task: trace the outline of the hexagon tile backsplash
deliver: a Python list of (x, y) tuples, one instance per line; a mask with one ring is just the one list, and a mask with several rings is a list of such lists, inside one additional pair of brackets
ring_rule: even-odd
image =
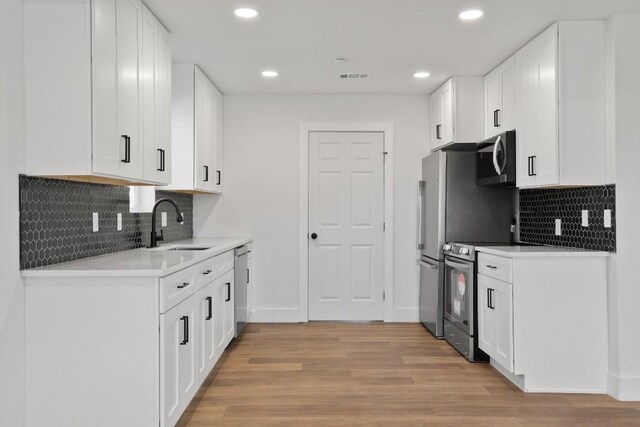
[[(615, 184), (607, 186), (567, 188), (561, 189), (544, 189), (520, 190), (519, 200), (520, 212), (520, 241), (530, 243), (564, 246), (596, 250), (616, 252), (615, 195)], [(604, 213), (605, 209), (611, 210), (611, 228), (604, 227)], [(556, 236), (555, 231), (555, 219), (561, 219), (561, 236)], [(582, 210), (588, 210), (588, 226), (582, 226)]]
[[(21, 269), (34, 268), (94, 256), (143, 247), (149, 244), (151, 227), (151, 213), (129, 213), (129, 188), (125, 187), (21, 176), (19, 181), (20, 191), (20, 214), (21, 254), (20, 259)], [(173, 198), (178, 204), (185, 217), (184, 224), (180, 225), (175, 220), (175, 211), (170, 205), (158, 212), (166, 211), (168, 215), (168, 227), (161, 227), (161, 214), (157, 219), (157, 228), (163, 230), (166, 242), (190, 238), (193, 234), (193, 195), (156, 191), (156, 199), (163, 197)], [(93, 233), (92, 212), (99, 212), (99, 231)], [(117, 213), (122, 213), (122, 230), (117, 232)]]

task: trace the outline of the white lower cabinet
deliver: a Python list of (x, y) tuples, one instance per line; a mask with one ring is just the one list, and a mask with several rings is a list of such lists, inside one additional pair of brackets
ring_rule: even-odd
[(77, 274), (25, 277), (26, 297), (26, 392), (26, 426), (56, 425), (75, 426), (174, 426), (233, 338), (235, 331), (233, 249), (163, 277), (143, 276), (106, 276)]
[(513, 312), (512, 285), (478, 273), (478, 315), (479, 347), (509, 371), (513, 373)]
[(548, 247), (515, 247), (497, 250), (478, 249), (477, 300), (478, 321), (477, 328), (479, 347), (491, 357), (491, 364), (523, 390), (530, 392), (606, 393), (608, 363), (607, 352), (607, 295), (608, 253), (566, 249), (555, 252)]
[(200, 341), (196, 335), (196, 329), (200, 328), (196, 313), (197, 312), (196, 299), (192, 296), (161, 316), (161, 325), (160, 340), (161, 350), (160, 354), (161, 374), (161, 409), (163, 417), (164, 425), (172, 426), (176, 424), (181, 415), (195, 394), (199, 386), (197, 363), (197, 354), (201, 345)]

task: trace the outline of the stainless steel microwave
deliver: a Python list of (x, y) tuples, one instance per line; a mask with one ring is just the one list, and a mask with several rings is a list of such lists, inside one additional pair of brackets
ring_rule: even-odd
[(510, 188), (516, 186), (516, 131), (508, 131), (483, 141), (477, 145), (476, 159), (477, 167), (476, 183), (481, 186), (504, 187)]

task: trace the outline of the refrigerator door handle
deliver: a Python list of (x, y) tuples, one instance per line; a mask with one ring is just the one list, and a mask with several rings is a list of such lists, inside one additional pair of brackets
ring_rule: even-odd
[(438, 265), (436, 264), (429, 264), (423, 261), (419, 261), (421, 266), (427, 269), (432, 270), (436, 270), (438, 269)]
[(425, 185), (426, 185), (425, 181), (418, 181), (418, 198), (417, 219), (418, 223), (417, 226), (417, 234), (418, 232), (417, 241), (417, 249), (421, 250), (425, 248), (424, 239), (424, 233), (423, 229), (424, 219), (424, 204), (423, 202)]

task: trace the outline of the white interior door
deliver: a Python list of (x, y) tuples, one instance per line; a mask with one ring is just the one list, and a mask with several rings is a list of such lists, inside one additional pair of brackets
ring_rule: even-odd
[(309, 140), (309, 320), (382, 320), (384, 316), (383, 295), (384, 283), (383, 276), (384, 167), (384, 134), (375, 132), (310, 132)]

